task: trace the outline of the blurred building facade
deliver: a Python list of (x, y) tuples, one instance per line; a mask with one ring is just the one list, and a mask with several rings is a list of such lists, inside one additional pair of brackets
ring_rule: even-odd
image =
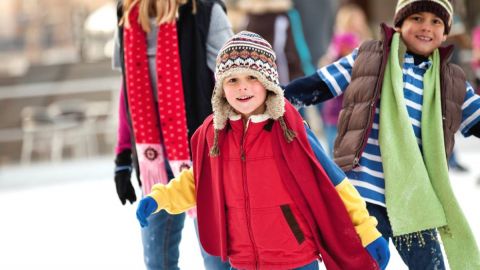
[[(22, 66), (25, 70), (29, 64), (47, 64), (78, 61), (82, 56), (82, 44), (85, 36), (84, 23), (88, 15), (96, 9), (108, 3), (112, 3), (112, 0), (81, 1), (77, 0), (1, 0), (0, 5), (0, 49), (0, 59), (11, 64), (1, 70), (4, 73), (22, 74)], [(18, 59), (16, 64), (14, 59)]]
[(78, 0), (1, 0), (0, 5), (0, 69), (0, 165), (24, 162), (47, 160), (58, 161), (66, 157), (89, 156), (110, 153), (113, 146), (114, 126), (113, 119), (116, 97), (120, 83), (120, 73), (111, 70), (110, 60), (106, 51), (112, 38), (116, 23), (115, 0), (82, 1)]

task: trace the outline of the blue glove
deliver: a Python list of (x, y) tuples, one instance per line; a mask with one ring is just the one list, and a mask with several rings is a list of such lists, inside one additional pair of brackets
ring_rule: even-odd
[(136, 214), (138, 221), (139, 221), (142, 228), (148, 226), (148, 223), (147, 218), (158, 208), (158, 204), (157, 203), (152, 197), (148, 196), (144, 197), (146, 198), (141, 199), (137, 208)]
[(390, 254), (389, 250), (388, 243), (383, 237), (380, 237), (365, 247), (370, 254), (377, 262), (381, 269), (384, 270), (386, 267), (388, 263), (390, 258)]

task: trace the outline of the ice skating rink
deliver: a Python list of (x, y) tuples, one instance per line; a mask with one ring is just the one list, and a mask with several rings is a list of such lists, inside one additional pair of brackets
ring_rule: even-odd
[[(0, 168), (0, 269), (10, 270), (29, 269), (43, 270), (108, 269), (144, 269), (140, 236), (140, 228), (135, 217), (136, 203), (132, 205), (122, 206), (117, 197), (113, 180), (113, 162), (111, 157), (65, 162), (58, 164), (37, 164), (26, 167), (18, 166)], [(466, 140), (459, 137), (457, 145), (459, 160), (471, 170), (467, 173), (451, 172), (451, 181), (458, 199), (475, 234), (478, 243), (480, 243), (480, 216), (477, 211), (480, 204), (480, 185), (475, 183), (480, 176), (480, 140), (473, 138)], [(180, 248), (180, 269), (204, 269), (191, 219), (187, 219)], [(392, 247), (392, 258), (387, 269), (396, 270), (407, 269)]]

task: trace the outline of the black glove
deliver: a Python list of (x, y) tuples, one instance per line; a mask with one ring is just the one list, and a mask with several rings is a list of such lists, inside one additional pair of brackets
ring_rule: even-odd
[(119, 199), (124, 206), (127, 200), (131, 203), (131, 204), (136, 201), (136, 196), (135, 191), (130, 179), (131, 179), (132, 164), (131, 153), (131, 149), (126, 149), (117, 155), (115, 161), (116, 166), (115, 169), (115, 179), (116, 189)]

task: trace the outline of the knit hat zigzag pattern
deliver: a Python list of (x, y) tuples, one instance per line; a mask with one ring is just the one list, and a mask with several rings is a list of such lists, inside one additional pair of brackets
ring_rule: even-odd
[(217, 58), (216, 74), (216, 80), (220, 79), (227, 70), (238, 67), (245, 67), (256, 70), (264, 75), (271, 82), (278, 84), (278, 74), (275, 61), (276, 59), (275, 54), (271, 46), (262, 38), (257, 34), (251, 32), (243, 31), (238, 34), (228, 41), (221, 50)]

